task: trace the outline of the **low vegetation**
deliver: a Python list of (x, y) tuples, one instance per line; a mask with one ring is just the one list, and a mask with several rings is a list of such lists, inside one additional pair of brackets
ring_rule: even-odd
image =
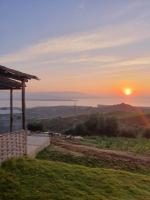
[(150, 139), (150, 128), (146, 128), (143, 132), (143, 137), (145, 138)]
[(53, 161), (66, 162), (64, 163), (75, 164), (91, 167), (93, 168), (97, 167), (102, 168), (116, 169), (125, 170), (131, 172), (145, 174), (150, 175), (150, 168), (143, 163), (139, 164), (134, 162), (126, 163), (121, 160), (120, 161), (113, 159), (106, 159), (105, 156), (101, 159), (95, 157), (89, 156), (82, 154), (71, 152), (63, 151), (63, 150), (51, 145), (49, 147), (41, 151), (37, 156), (38, 159)]
[(125, 151), (133, 153), (138, 154), (150, 155), (150, 140), (149, 140), (142, 138), (125, 138), (119, 137), (113, 138), (115, 137), (109, 137), (109, 138), (105, 136), (106, 137), (93, 136), (95, 137), (84, 137), (84, 138), (81, 142), (81, 143), (94, 146), (98, 148), (105, 149), (117, 150), (121, 151)]
[[(22, 200), (43, 200), (47, 199), (60, 200), (77, 200), (81, 199), (96, 200), (146, 200), (150, 199), (150, 171), (148, 157), (150, 154), (150, 130), (148, 126), (139, 126), (135, 125), (131, 126), (125, 124), (122, 117), (119, 118), (113, 115), (92, 114), (75, 117), (38, 120), (28, 124), (28, 128), (33, 131), (46, 131), (50, 130), (65, 133), (66, 135), (83, 136), (82, 140), (74, 142), (62, 139), (62, 141), (57, 138), (49, 147), (39, 152), (35, 160), (29, 159), (27, 158), (7, 161), (3, 164), (0, 170), (0, 200), (13, 200), (17, 199)], [(114, 152), (118, 155), (117, 159), (112, 155), (105, 156), (102, 154), (106, 151), (112, 154), (113, 150), (118, 151), (124, 151), (125, 156), (133, 154), (131, 160), (122, 159), (119, 155), (120, 152)], [(92, 152), (90, 155), (89, 149), (96, 149), (98, 152), (98, 156)], [(79, 146), (87, 148), (87, 154), (84, 148), (83, 151), (79, 151)], [(65, 147), (65, 143), (69, 143), (68, 145), (74, 145), (74, 148)], [(105, 149), (101, 154), (99, 157), (100, 149)], [(62, 146), (56, 143), (62, 142)], [(78, 151), (74, 150), (78, 147)]]
[[(36, 130), (32, 128), (35, 127), (37, 128), (37, 130), (41, 131), (41, 127), (42, 127), (42, 131), (50, 131), (48, 130), (59, 132), (63, 132), (68, 129), (71, 128), (76, 125), (80, 123), (85, 121), (87, 119), (88, 115), (80, 115), (76, 116), (64, 117), (59, 117), (51, 119), (47, 118), (48, 119), (33, 119), (28, 121), (28, 129), (32, 131), (34, 131)], [(39, 128), (40, 126), (40, 130)]]
[(81, 123), (77, 125), (73, 128), (66, 131), (65, 134), (78, 135), (83, 135), (81, 136), (88, 135), (102, 135), (113, 136), (117, 136), (118, 132), (118, 127), (119, 129), (118, 123), (116, 118), (112, 117), (107, 117), (103, 115), (97, 114), (92, 114), (94, 115), (90, 115), (88, 119), (83, 123)]
[(117, 137), (135, 138), (142, 137), (149, 139), (150, 137), (150, 130), (149, 126), (145, 127), (133, 126), (129, 126), (125, 124), (120, 122), (117, 117), (105, 115), (97, 114), (91, 114), (85, 121), (78, 124), (71, 128), (66, 131), (65, 130), (65, 134), (73, 135), (90, 136), (98, 136)]
[(35, 122), (33, 123), (29, 123), (27, 126), (28, 130), (35, 131), (44, 131), (44, 127), (43, 123), (39, 122)]
[(143, 137), (149, 139), (150, 137), (150, 126), (148, 122), (148, 117), (149, 115), (138, 113), (125, 113), (121, 112), (117, 113), (113, 112), (114, 113), (102, 113), (104, 114), (99, 113), (83, 115), (74, 116), (70, 117), (66, 117), (64, 118), (60, 117), (52, 119), (30, 120), (28, 123), (28, 129), (32, 131), (49, 131), (59, 132), (71, 135), (93, 136), (95, 135), (112, 137), (121, 137), (132, 138)]
[(150, 192), (149, 188), (150, 182), (150, 177), (145, 175), (126, 172), (124, 171), (99, 168), (90, 168), (82, 166), (76, 165), (72, 165), (59, 162), (43, 161), (39, 160), (25, 159), (19, 159), (15, 160), (11, 160), (4, 163), (0, 170), (0, 200), (44, 200), (48, 199), (59, 200), (80, 200), (78, 199), (87, 200), (127, 200), (146, 200), (150, 199)]

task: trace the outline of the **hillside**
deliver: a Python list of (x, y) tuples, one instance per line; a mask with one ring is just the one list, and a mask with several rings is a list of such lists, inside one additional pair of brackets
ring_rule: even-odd
[[(61, 106), (43, 107), (39, 107), (31, 108), (27, 109), (26, 115), (27, 117), (28, 122), (37, 121), (43, 120), (42, 121), (42, 123), (47, 125), (46, 126), (50, 130), (57, 131), (61, 131), (72, 127), (73, 126), (86, 120), (89, 115), (94, 113), (98, 113), (116, 117), (121, 123), (125, 123), (128, 126), (147, 126), (150, 122), (150, 108), (145, 108), (135, 107), (127, 104), (121, 103), (123, 104), (109, 105), (102, 105), (97, 107), (77, 106)], [(0, 131), (3, 132), (7, 132), (8, 130), (9, 118), (9, 108), (4, 107), (0, 109), (0, 117), (2, 122), (0, 125)], [(20, 129), (21, 119), (21, 111), (19, 108), (15, 108), (14, 111), (14, 130)]]
[(47, 200), (49, 199), (54, 200), (80, 200), (78, 199), (87, 200), (129, 200), (146, 200), (150, 199), (150, 192), (149, 188), (150, 182), (150, 177), (144, 175), (138, 174), (134, 174), (124, 171), (99, 168), (90, 168), (82, 166), (77, 165), (73, 165), (57, 162), (46, 161), (26, 159), (18, 159), (9, 161), (3, 164), (2, 168), (0, 168), (0, 200), (7, 200)]
[[(150, 108), (148, 107), (138, 107), (130, 105), (123, 103), (119, 104), (113, 105), (98, 105), (97, 107), (87, 106), (60, 106), (38, 107), (28, 108), (27, 111), (27, 117), (28, 119), (35, 118), (47, 118), (64, 117), (68, 117), (76, 115), (80, 115), (93, 113), (97, 112), (108, 113), (116, 113), (114, 112), (121, 113), (150, 113)], [(9, 114), (10, 109), (8, 108), (10, 107), (1, 107), (0, 110), (0, 115), (5, 114)], [(16, 107), (14, 108), (14, 112), (15, 114), (19, 114), (21, 113), (21, 109)]]
[(27, 117), (30, 118), (46, 118), (63, 117), (67, 117), (76, 115), (80, 115), (94, 113), (100, 112), (103, 113), (112, 113), (110, 112), (116, 113), (114, 112), (121, 113), (144, 113), (148, 113), (150, 112), (150, 108), (148, 107), (137, 107), (123, 103), (119, 104), (113, 105), (98, 105), (97, 107), (85, 106), (59, 106), (43, 107), (39, 107), (31, 108), (27, 109)]

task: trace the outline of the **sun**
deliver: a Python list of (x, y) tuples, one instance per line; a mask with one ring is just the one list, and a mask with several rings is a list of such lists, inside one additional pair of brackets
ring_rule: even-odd
[(133, 91), (131, 88), (125, 88), (123, 91), (125, 95), (130, 96), (128, 95), (132, 95)]

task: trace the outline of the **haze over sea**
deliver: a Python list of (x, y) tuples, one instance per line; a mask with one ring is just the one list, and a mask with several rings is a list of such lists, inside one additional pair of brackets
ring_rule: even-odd
[[(73, 105), (80, 106), (92, 106), (96, 107), (98, 105), (106, 105), (119, 104), (123, 102), (129, 104), (136, 106), (139, 106), (150, 107), (150, 97), (138, 97), (130, 98), (126, 99), (121, 97), (99, 97), (95, 98), (87, 98), (69, 99), (62, 99), (64, 100), (58, 99), (45, 99), (39, 100), (41, 99), (35, 99), (31, 100), (27, 99), (26, 104), (26, 105), (28, 108), (46, 106), (75, 106)], [(0, 99), (0, 107), (9, 107), (9, 99)], [(21, 101), (19, 100), (14, 100), (14, 106), (17, 107), (21, 107)]]

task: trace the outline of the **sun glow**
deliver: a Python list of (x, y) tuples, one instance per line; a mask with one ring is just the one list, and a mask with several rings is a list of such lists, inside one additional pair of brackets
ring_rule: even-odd
[(124, 94), (128, 96), (132, 94), (133, 92), (134, 91), (130, 88), (125, 88), (123, 91)]

